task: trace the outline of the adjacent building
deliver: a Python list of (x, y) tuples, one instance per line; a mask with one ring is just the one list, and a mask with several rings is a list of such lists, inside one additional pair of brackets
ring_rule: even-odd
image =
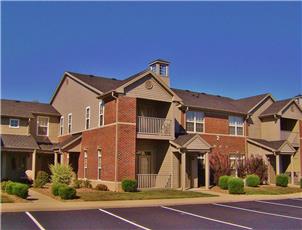
[[(275, 174), (288, 173), (291, 177), (293, 182), (299, 178), (301, 173), (301, 154), (302, 110), (296, 98), (276, 102), (270, 93), (236, 100), (232, 98), (179, 89), (170, 88), (169, 62), (159, 59), (150, 63), (147, 69), (123, 80), (69, 72), (65, 72), (49, 104), (44, 106), (48, 108), (48, 126), (47, 133), (50, 161), (70, 164), (79, 177), (89, 179), (93, 184), (104, 183), (112, 190), (119, 190), (121, 181), (126, 178), (138, 179), (139, 188), (180, 188), (184, 189), (201, 186), (209, 187), (211, 180), (209, 161), (209, 155), (218, 152), (229, 155), (229, 160), (235, 162), (252, 155), (262, 155), (269, 167), (269, 183), (275, 183)], [(31, 137), (37, 145), (29, 150), (30, 161), (33, 165), (33, 153), (44, 154), (38, 135), (29, 128), (26, 134), (21, 129), (5, 127), (5, 120), (19, 118), (12, 113), (4, 114), (7, 100), (2, 100), (2, 126), (1, 137), (3, 150), (9, 148), (7, 137), (13, 135)], [(26, 118), (28, 127), (31, 121), (35, 126), (46, 121), (37, 120), (43, 113), (38, 110), (32, 111), (24, 109), (34, 118)], [(17, 155), (19, 150), (5, 153)], [(9, 175), (11, 169), (7, 168), (5, 175)], [(49, 128), (52, 120), (54, 129)], [(27, 164), (27, 169), (31, 169), (31, 165)], [(39, 165), (36, 160), (35, 165)]]

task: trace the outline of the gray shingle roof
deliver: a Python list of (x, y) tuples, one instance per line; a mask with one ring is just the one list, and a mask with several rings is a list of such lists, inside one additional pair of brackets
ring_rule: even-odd
[(197, 134), (186, 134), (178, 136), (175, 140), (172, 141), (180, 146), (183, 146), (185, 144)]
[(266, 110), (261, 113), (260, 117), (262, 117), (274, 115), (280, 112), (292, 99), (284, 99), (286, 100), (282, 100), (274, 102), (273, 104), (269, 106)]
[(34, 102), (30, 102), (14, 100), (1, 99), (1, 116), (5, 116), (20, 117), (28, 118), (33, 117), (33, 114), (41, 114), (55, 116), (60, 116), (59, 112), (53, 107), (49, 104), (43, 103)]
[(247, 113), (253, 108), (261, 101), (270, 94), (266, 93), (267, 94), (263, 94), (249, 97), (239, 99), (232, 102), (235, 106), (239, 107), (246, 113)]
[(39, 147), (33, 136), (29, 135), (30, 136), (24, 135), (17, 135), (5, 134), (1, 134), (1, 146), (5, 148), (22, 149), (39, 149)]
[(284, 144), (285, 141), (286, 143), (286, 140), (270, 141), (269, 141), (262, 139), (249, 138), (249, 139), (254, 141), (258, 143), (268, 147), (276, 151)]

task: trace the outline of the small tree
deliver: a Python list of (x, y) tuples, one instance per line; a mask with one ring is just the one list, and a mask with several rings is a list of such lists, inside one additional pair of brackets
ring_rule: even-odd
[(251, 157), (246, 160), (246, 173), (249, 174), (254, 174), (260, 177), (260, 183), (263, 184), (268, 178), (268, 168), (263, 159), (261, 156), (257, 155), (256, 156), (252, 155)]
[(209, 160), (211, 169), (213, 173), (214, 179), (214, 183), (217, 184), (220, 176), (229, 175), (231, 175), (231, 171), (232, 171), (228, 155), (222, 154), (218, 152), (211, 154)]
[(69, 185), (72, 179), (73, 175), (72, 167), (69, 165), (58, 164), (54, 165), (50, 165), (50, 169), (51, 173), (52, 173), (51, 178), (52, 183), (57, 184), (64, 184)]

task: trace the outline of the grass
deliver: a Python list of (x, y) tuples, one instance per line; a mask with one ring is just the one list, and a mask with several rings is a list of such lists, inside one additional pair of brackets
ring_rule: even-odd
[(1, 193), (1, 198), (0, 203), (14, 203), (14, 200), (8, 195)]
[(142, 191), (130, 193), (126, 192), (95, 191), (91, 192), (86, 191), (82, 192), (82, 191), (77, 192), (77, 194), (80, 198), (81, 200), (88, 201), (102, 201), (123, 200), (139, 200), (160, 199), (164, 199), (185, 198), (189, 198), (208, 197), (212, 197), (216, 195), (212, 195), (204, 193), (188, 191), (170, 190), (145, 190), (147, 191)]
[(286, 194), (297, 193), (302, 192), (302, 189), (295, 187), (286, 187), (268, 186), (263, 186), (254, 188), (250, 187), (245, 187), (245, 191), (247, 195), (279, 195)]

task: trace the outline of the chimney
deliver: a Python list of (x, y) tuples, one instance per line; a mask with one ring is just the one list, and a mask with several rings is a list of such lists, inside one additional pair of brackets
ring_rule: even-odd
[(169, 66), (170, 62), (167, 61), (162, 59), (157, 59), (149, 63), (149, 67), (152, 72), (153, 72), (158, 76), (169, 86), (170, 86), (169, 71)]

